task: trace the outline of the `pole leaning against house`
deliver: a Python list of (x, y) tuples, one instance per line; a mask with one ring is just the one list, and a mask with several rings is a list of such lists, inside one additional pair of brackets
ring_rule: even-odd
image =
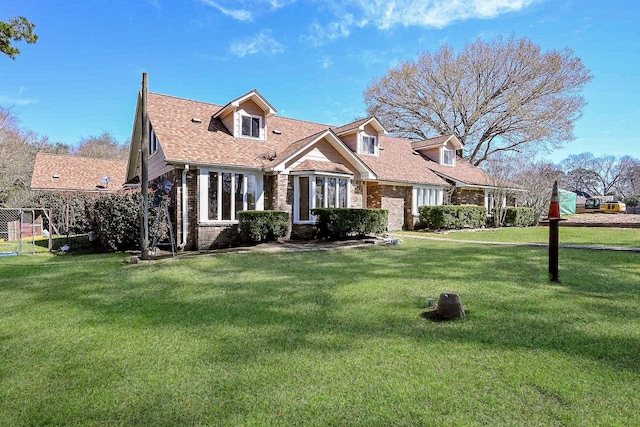
[(149, 260), (149, 237), (148, 198), (148, 167), (149, 147), (148, 143), (149, 137), (147, 102), (148, 74), (144, 72), (142, 78), (141, 111), (142, 115), (142, 123), (140, 147), (141, 149), (141, 180), (142, 202), (141, 242), (141, 260)]

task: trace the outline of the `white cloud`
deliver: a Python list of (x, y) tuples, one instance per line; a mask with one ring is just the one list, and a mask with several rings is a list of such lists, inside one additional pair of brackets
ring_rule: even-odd
[(321, 58), (321, 60), (322, 68), (325, 69), (329, 68), (332, 64), (333, 66), (333, 62), (329, 56), (326, 55)]
[(239, 9), (233, 9), (227, 8), (211, 0), (202, 0), (202, 2), (216, 9), (225, 15), (229, 16), (237, 20), (244, 21), (253, 21), (253, 16), (251, 12), (247, 10)]
[(20, 87), (17, 92), (16, 96), (6, 95), (0, 95), (0, 105), (24, 106), (36, 103), (37, 99), (25, 97), (24, 94), (28, 90), (24, 87)]
[(339, 3), (330, 0), (326, 0), (327, 9), (338, 19), (324, 26), (315, 22), (311, 25), (310, 35), (304, 39), (318, 46), (328, 40), (333, 40), (348, 36), (353, 28), (371, 25), (379, 29), (386, 30), (399, 26), (408, 27), (413, 26), (427, 28), (443, 28), (455, 22), (473, 19), (489, 19), (506, 13), (518, 11), (543, 0), (343, 0)]
[(247, 55), (259, 53), (272, 55), (284, 52), (284, 46), (273, 38), (270, 30), (264, 30), (253, 36), (234, 41), (230, 46), (230, 52), (239, 57), (243, 57)]

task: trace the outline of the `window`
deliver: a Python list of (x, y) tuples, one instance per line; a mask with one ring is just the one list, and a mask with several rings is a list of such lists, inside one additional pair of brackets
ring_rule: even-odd
[(244, 116), (244, 114), (241, 118), (242, 122), (241, 131), (242, 136), (250, 137), (255, 138), (260, 138), (261, 118), (254, 116)]
[(443, 192), (442, 188), (434, 187), (429, 187), (413, 186), (413, 214), (418, 216), (418, 208), (421, 206), (437, 206), (442, 204)]
[(150, 155), (157, 151), (159, 147), (159, 144), (158, 139), (151, 124), (149, 122), (149, 155)]
[(203, 193), (205, 198), (201, 200), (201, 206), (207, 206), (206, 215), (200, 219), (207, 221), (233, 221), (237, 220), (237, 212), (248, 210), (262, 209), (258, 205), (258, 201), (261, 195), (258, 179), (255, 175), (235, 172), (205, 171), (206, 180), (201, 181), (203, 186), (206, 184), (207, 190)]
[(373, 136), (363, 135), (362, 138), (360, 153), (365, 154), (369, 154), (373, 155), (377, 154), (377, 144), (376, 137)]
[(349, 207), (349, 178), (330, 176), (315, 176), (294, 176), (294, 222), (308, 222), (316, 220), (309, 212), (315, 208), (326, 207), (337, 208), (345, 208)]
[(443, 164), (447, 165), (454, 166), (455, 156), (455, 151), (453, 150), (444, 148), (443, 151)]

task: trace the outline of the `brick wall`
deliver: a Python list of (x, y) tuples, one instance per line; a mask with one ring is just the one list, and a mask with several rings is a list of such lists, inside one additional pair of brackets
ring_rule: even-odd
[(413, 218), (411, 214), (411, 198), (412, 196), (411, 187), (405, 186), (397, 186), (381, 185), (374, 183), (367, 183), (367, 207), (377, 209), (385, 209), (389, 211), (388, 231), (392, 231), (405, 229), (409, 229), (413, 227)]
[(456, 188), (452, 195), (451, 199), (452, 205), (473, 205), (484, 206), (484, 190), (476, 190), (460, 189)]
[(223, 248), (238, 245), (241, 241), (240, 233), (237, 224), (222, 226), (206, 225), (202, 224), (198, 226), (197, 246), (198, 250), (202, 250)]

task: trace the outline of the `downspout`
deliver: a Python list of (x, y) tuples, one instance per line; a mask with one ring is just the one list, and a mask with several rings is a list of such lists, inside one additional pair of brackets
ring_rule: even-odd
[(190, 166), (186, 163), (182, 172), (182, 182), (181, 180), (182, 188), (181, 206), (182, 216), (182, 237), (181, 242), (178, 246), (178, 250), (183, 250), (187, 243), (188, 226), (187, 221), (188, 217), (187, 210), (188, 203), (187, 186), (187, 174)]

